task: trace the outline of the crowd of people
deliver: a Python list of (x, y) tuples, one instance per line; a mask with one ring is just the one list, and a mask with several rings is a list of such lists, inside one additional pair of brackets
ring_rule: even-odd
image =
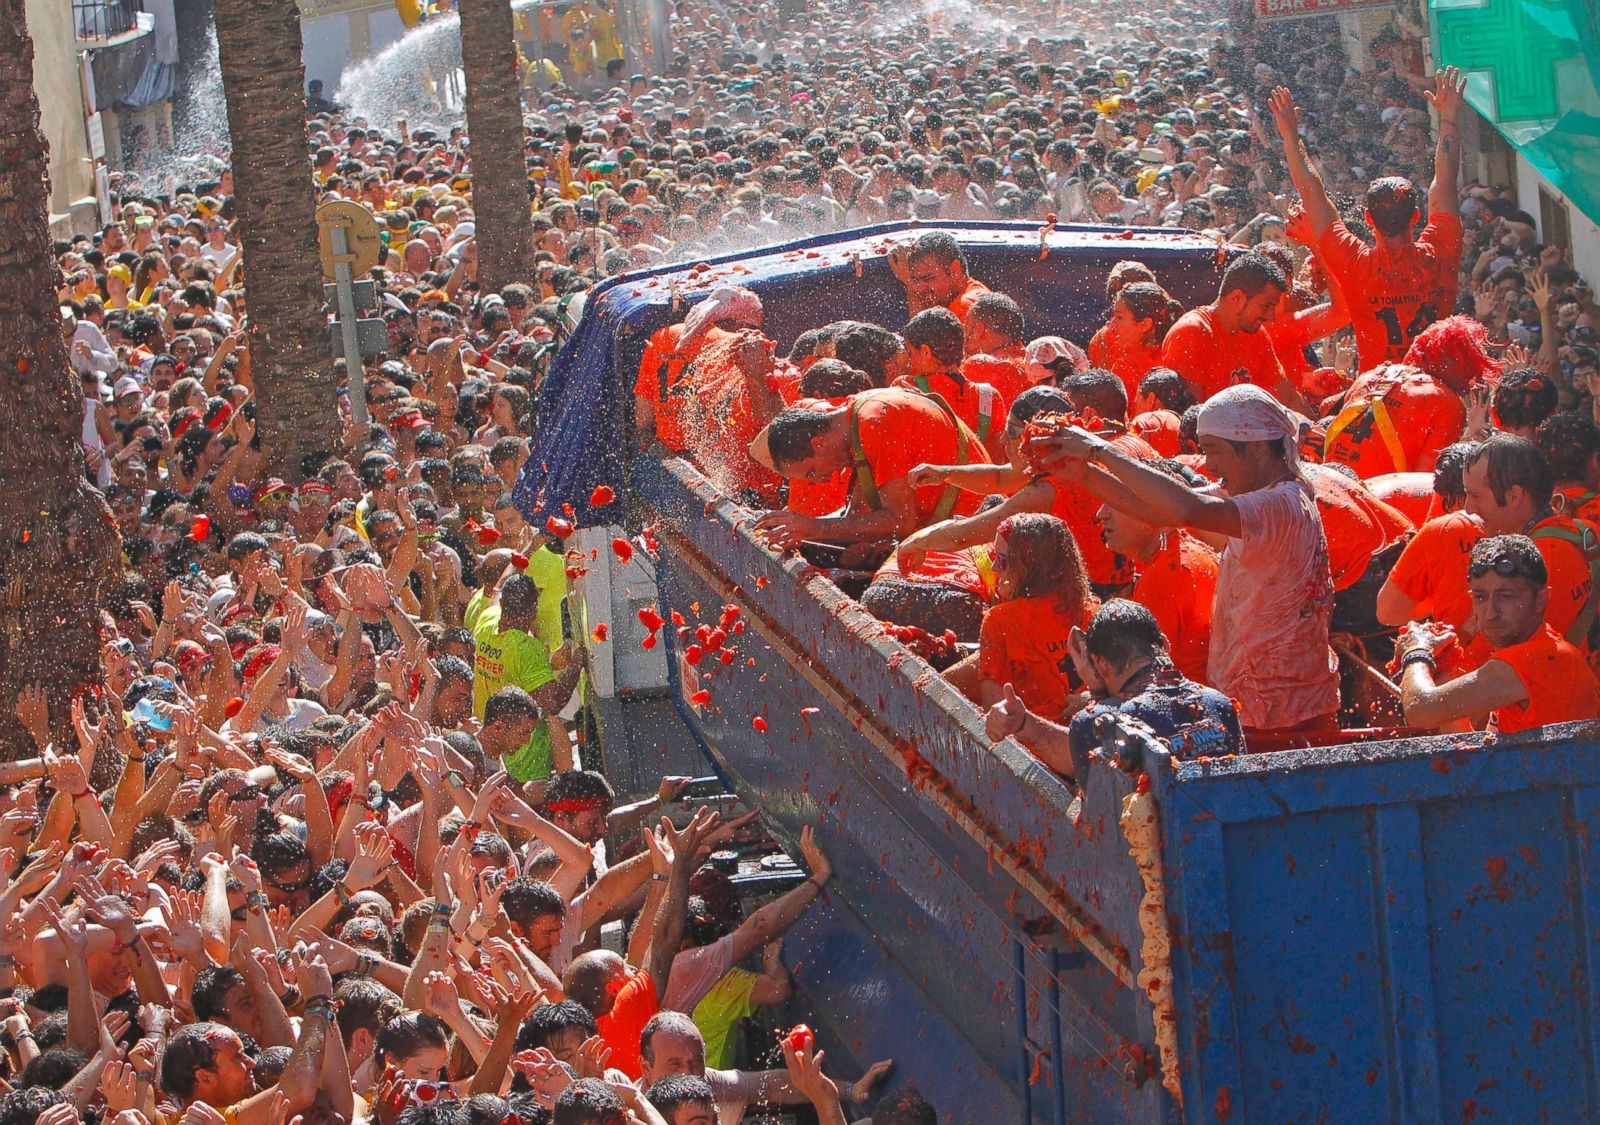
[(303, 465), (268, 464), (258, 439), (232, 175), (223, 164), (165, 193), (122, 179), (113, 222), (57, 246), (72, 367), (82, 378), (84, 470), (103, 490), (123, 539), (122, 571), (101, 619), (106, 684), (72, 704), (76, 745), (52, 744), (49, 706), (33, 688), (16, 701), (38, 756), (0, 766), (1, 1122), (286, 1125), (293, 1121), (735, 1124), (754, 1105), (809, 1103), (822, 1122), (927, 1123), (935, 1111), (904, 1081), (873, 1103), (887, 1061), (842, 1081), (800, 1027), (764, 1060), (747, 1056), (740, 1022), (789, 996), (781, 936), (828, 887), (829, 861), (807, 833), (805, 881), (748, 916), (708, 850), (756, 829), (682, 806), (686, 778), (620, 806), (569, 728), (585, 638), (573, 636), (562, 541), (513, 505), (546, 368), (597, 281), (633, 269), (896, 218), (1182, 226), (1214, 233), (1229, 256), (1214, 302), (1185, 310), (1137, 260), (1109, 272), (1105, 325), (1082, 340), (1033, 334), (1018, 303), (971, 273), (958, 239), (935, 231), (898, 243), (888, 263), (907, 292), (904, 324), (820, 323), (778, 352), (754, 291), (724, 286), (651, 338), (633, 393), (640, 441), (693, 457), (719, 485), (764, 511), (756, 526), (774, 548), (813, 554), (875, 615), (942, 644), (944, 672), (986, 714), (991, 737), (1014, 736), (1066, 780), (1082, 778), (1107, 713), (1139, 717), (1182, 756), (1238, 754), (1363, 726), (1514, 731), (1600, 714), (1593, 672), (1600, 470), (1600, 310), (1561, 246), (1544, 243), (1503, 185), (1459, 184), (1460, 79), (1425, 75), (1413, 42), (1381, 36), (1366, 71), (1347, 66), (1333, 33), (1196, 25), (1178, 4), (1072, 12), (1021, 0), (960, 12), (829, 2), (781, 18), (773, 4), (684, 2), (660, 72), (535, 89), (528, 107), (527, 167), (535, 194), (536, 275), (492, 293), (478, 286), (471, 167), (459, 125), (353, 120), (319, 97), (307, 125), (318, 196), (369, 205), (388, 243), (378, 280), (389, 347), (360, 371), (373, 422)]

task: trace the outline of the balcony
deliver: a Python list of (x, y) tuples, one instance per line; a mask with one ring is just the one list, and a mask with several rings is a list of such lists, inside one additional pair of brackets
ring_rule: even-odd
[(143, 12), (142, 0), (70, 0), (76, 36), (79, 41), (102, 44), (138, 30), (139, 16)]

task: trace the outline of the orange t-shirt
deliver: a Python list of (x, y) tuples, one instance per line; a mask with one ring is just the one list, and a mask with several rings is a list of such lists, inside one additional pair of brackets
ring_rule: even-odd
[[(789, 478), (787, 509), (809, 516), (826, 516), (838, 512), (847, 503), (849, 495), (850, 475), (848, 468), (837, 471), (828, 481), (813, 484), (802, 477)], [(809, 400), (801, 399), (791, 400), (786, 393), (785, 398), (789, 405), (800, 405), (821, 410), (846, 405), (849, 400), (848, 396)]]
[[(1043, 478), (1055, 489), (1055, 497), (1048, 512), (1064, 522), (1076, 541), (1088, 580), (1101, 588), (1122, 585), (1132, 580), (1134, 571), (1130, 561), (1114, 553), (1104, 543), (1102, 526), (1096, 517), (1102, 501), (1079, 484), (1047, 476)], [(1124, 433), (1113, 439), (1111, 443), (1132, 457), (1153, 461), (1156, 455), (1149, 446), (1136, 436)]]
[[(951, 465), (958, 464), (958, 425), (967, 435), (967, 464), (991, 463), (982, 443), (959, 420), (953, 421), (932, 399), (918, 393), (897, 388), (879, 388), (852, 396), (851, 402), (860, 444), (878, 491), (904, 477), (920, 463)], [(916, 488), (915, 505), (918, 527), (931, 523), (945, 489), (941, 484)], [(955, 516), (973, 514), (984, 499), (980, 495), (959, 491), (954, 510)], [(852, 487), (852, 496), (860, 496), (860, 480), (855, 480)]]
[(1385, 361), (1401, 361), (1415, 337), (1442, 316), (1449, 316), (1453, 306), (1462, 247), (1462, 227), (1458, 215), (1442, 211), (1433, 213), (1417, 240), (1396, 250), (1370, 245), (1350, 231), (1342, 221), (1331, 224), (1322, 234), (1315, 251), (1341, 289), (1350, 314), (1361, 370), (1368, 370)]
[(1420, 527), (1429, 520), (1443, 514), (1438, 498), (1434, 491), (1433, 474), (1425, 472), (1409, 472), (1383, 474), (1364, 479), (1367, 487), (1375, 497), (1400, 511), (1410, 519), (1414, 526)]
[(992, 606), (985, 614), (979, 637), (979, 671), (983, 678), (998, 684), (1011, 683), (1027, 709), (1053, 722), (1060, 719), (1076, 678), (1069, 655), (1068, 636), (1073, 627), (1085, 628), (1094, 606), (1081, 606), (1073, 610), (1064, 606), (1060, 598), (1047, 596), (1015, 599)]
[(1313, 480), (1317, 505), (1322, 517), (1328, 544), (1328, 554), (1334, 591), (1341, 591), (1355, 584), (1363, 575), (1373, 556), (1412, 532), (1413, 526), (1404, 514), (1373, 496), (1365, 488), (1334, 470), (1316, 470)]
[[(969, 381), (988, 384), (996, 390), (1008, 406), (1015, 401), (1016, 397), (1033, 385), (1029, 380), (1022, 359), (980, 353), (968, 357), (963, 361), (961, 372)], [(1004, 429), (1004, 418), (997, 428)]]
[(1512, 733), (1554, 723), (1600, 718), (1600, 685), (1583, 654), (1565, 640), (1547, 622), (1527, 641), (1491, 652), (1491, 658), (1512, 666), (1528, 693), (1527, 703), (1498, 709), (1490, 714), (1490, 727), (1500, 733)]
[(1111, 337), (1108, 326), (1102, 326), (1092, 337), (1086, 350), (1091, 364), (1111, 371), (1123, 381), (1131, 403), (1137, 394), (1139, 381), (1152, 369), (1162, 365), (1163, 349), (1161, 343), (1149, 343), (1138, 345), (1130, 349), (1117, 344)]
[(645, 1025), (660, 1009), (654, 982), (646, 971), (636, 969), (623, 984), (607, 1014), (596, 1018), (597, 1032), (611, 1050), (609, 1064), (635, 1080), (641, 1078), (640, 1035)]
[[(1581, 537), (1592, 552), (1600, 551), (1600, 534), (1592, 524), (1562, 516), (1552, 516), (1534, 524), (1525, 532), (1534, 542), (1545, 562), (1549, 576), (1549, 597), (1544, 620), (1561, 636), (1566, 636), (1589, 600), (1592, 581), (1588, 555), (1583, 546), (1550, 532), (1558, 532), (1565, 536)], [(1587, 652), (1587, 645), (1580, 641), (1577, 646)]]
[[(710, 480), (729, 495), (751, 490), (775, 505), (782, 479), (750, 457), (748, 447), (771, 417), (757, 417), (746, 376), (735, 361), (735, 353), (740, 344), (740, 335), (725, 333), (700, 348), (692, 371), (679, 383), (688, 392), (680, 415), (689, 451)], [(784, 361), (780, 361), (778, 369), (767, 376), (768, 388), (781, 397)]]
[(1324, 448), (1325, 460), (1346, 463), (1364, 478), (1395, 472), (1432, 472), (1439, 451), (1458, 439), (1465, 422), (1465, 407), (1457, 395), (1418, 368), (1394, 365), (1380, 367), (1359, 375), (1345, 397), (1345, 405), (1329, 428)]
[(905, 376), (895, 380), (891, 387), (927, 394), (937, 394), (948, 403), (958, 418), (992, 450), (998, 448), (1006, 426), (1008, 402), (995, 387), (987, 383), (962, 380), (948, 373), (935, 373), (921, 376)]
[(1214, 306), (1203, 306), (1186, 312), (1167, 333), (1162, 348), (1161, 365), (1171, 368), (1194, 386), (1198, 400), (1203, 401), (1229, 386), (1248, 383), (1271, 390), (1285, 378), (1269, 332), (1226, 332), (1218, 325)]
[(1458, 629), (1473, 616), (1474, 608), (1468, 583), (1468, 565), (1472, 548), (1485, 533), (1477, 518), (1457, 510), (1424, 523), (1403, 549), (1387, 579), (1405, 596), (1418, 604), (1413, 614), (1417, 620), (1428, 618)]
[(680, 452), (684, 447), (682, 428), (678, 416), (678, 404), (672, 392), (688, 359), (677, 354), (677, 346), (685, 327), (683, 322), (666, 326), (654, 332), (647, 343), (634, 389), (634, 397), (651, 401), (654, 406), (655, 428), (658, 439), (669, 449)]
[(1138, 414), (1129, 420), (1128, 431), (1143, 440), (1162, 457), (1176, 457), (1180, 449), (1180, 436), (1181, 417), (1173, 411), (1161, 409)]
[(972, 306), (978, 298), (991, 291), (986, 285), (976, 279), (969, 277), (964, 288), (946, 307), (966, 326)]
[(1150, 609), (1167, 638), (1173, 663), (1186, 677), (1205, 684), (1213, 607), (1220, 558), (1215, 550), (1184, 530), (1167, 534), (1164, 544), (1141, 566), (1130, 597)]

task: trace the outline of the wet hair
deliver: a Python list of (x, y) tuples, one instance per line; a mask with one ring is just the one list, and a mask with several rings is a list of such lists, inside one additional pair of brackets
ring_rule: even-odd
[(1136, 661), (1152, 659), (1167, 654), (1168, 643), (1151, 611), (1143, 605), (1127, 599), (1116, 598), (1103, 603), (1095, 612), (1086, 630), (1086, 647), (1089, 655), (1099, 657), (1120, 668)]
[(32, 1086), (15, 1089), (0, 1098), (0, 1125), (33, 1125), (46, 1109), (69, 1100), (68, 1095), (61, 1090), (43, 1086)]
[(1494, 387), (1492, 395), (1492, 412), (1499, 424), (1506, 429), (1519, 429), (1538, 426), (1556, 412), (1559, 399), (1557, 388), (1549, 377), (1531, 368), (1518, 368), (1503, 373)]
[(1257, 252), (1251, 252), (1239, 256), (1231, 262), (1224, 273), (1219, 291), (1219, 300), (1234, 292), (1241, 292), (1248, 298), (1256, 298), (1265, 288), (1274, 287), (1286, 293), (1289, 288), (1289, 280), (1280, 267), (1268, 257)]
[(640, 1033), (640, 1056), (647, 1060), (654, 1060), (653, 1045), (654, 1037), (659, 1033), (664, 1032), (693, 1040), (699, 1040), (703, 1043), (703, 1037), (697, 1026), (690, 1017), (680, 1012), (668, 1010), (658, 1012), (647, 1021)]
[(1137, 388), (1139, 394), (1153, 396), (1162, 408), (1180, 415), (1196, 404), (1192, 386), (1180, 375), (1168, 367), (1154, 367), (1140, 379)]
[(1391, 237), (1399, 236), (1410, 231), (1419, 210), (1421, 201), (1417, 187), (1406, 178), (1394, 176), (1387, 176), (1373, 181), (1367, 189), (1366, 208), (1374, 228), (1378, 233)]
[(424, 1013), (407, 1011), (388, 1020), (377, 1033), (374, 1045), (374, 1063), (380, 1070), (386, 1061), (410, 1057), (430, 1048), (448, 1049), (448, 1035), (446, 1026), (436, 1018)]
[(1007, 536), (1006, 569), (1016, 576), (1017, 597), (1055, 597), (1068, 607), (1083, 610), (1094, 604), (1079, 549), (1071, 531), (1062, 520), (1050, 514), (1026, 512), (1007, 517), (997, 530), (996, 537)]
[(865, 322), (849, 321), (835, 325), (832, 335), (834, 357), (867, 374), (875, 386), (887, 385), (887, 364), (902, 351), (902, 342), (897, 334), (879, 326)]
[(560, 799), (600, 799), (608, 808), (615, 804), (615, 794), (608, 780), (597, 772), (579, 769), (554, 772), (549, 779), (544, 798), (546, 807)]
[(943, 231), (932, 231), (920, 235), (912, 246), (909, 259), (912, 263), (925, 258), (932, 258), (942, 267), (947, 269), (953, 262), (960, 262), (964, 269), (967, 263), (959, 242), (953, 235)]
[(977, 320), (1007, 338), (1016, 341), (1023, 341), (1026, 331), (1025, 316), (1020, 306), (1014, 299), (1004, 293), (988, 292), (980, 295), (972, 304), (968, 313), (969, 319)]
[(1488, 482), (1495, 501), (1502, 506), (1506, 504), (1509, 488), (1520, 485), (1531, 497), (1536, 509), (1548, 506), (1553, 492), (1554, 478), (1550, 464), (1533, 441), (1516, 435), (1499, 433), (1480, 444), (1467, 459), (1466, 467), (1470, 468), (1480, 461), (1486, 462)]
[(1535, 443), (1550, 463), (1555, 480), (1559, 483), (1572, 482), (1585, 482), (1589, 477), (1595, 458), (1600, 455), (1600, 427), (1586, 414), (1568, 411), (1554, 414), (1539, 425), (1535, 435)]
[(1438, 453), (1433, 474), (1433, 489), (1435, 494), (1446, 507), (1459, 508), (1465, 501), (1464, 472), (1478, 450), (1479, 442), (1467, 441), (1448, 445)]
[(1126, 305), (1130, 314), (1136, 321), (1149, 320), (1153, 323), (1146, 342), (1160, 342), (1182, 311), (1182, 305), (1171, 297), (1158, 285), (1151, 282), (1133, 282), (1123, 287), (1115, 298), (1116, 302)]
[(1070, 398), (1074, 407), (1080, 412), (1092, 408), (1104, 418), (1118, 422), (1126, 422), (1128, 414), (1128, 399), (1126, 387), (1121, 378), (1104, 368), (1090, 368), (1081, 372), (1073, 372), (1059, 379), (1058, 385)]
[(539, 598), (539, 589), (532, 579), (523, 574), (514, 574), (507, 578), (501, 588), (501, 604), (504, 615), (525, 618), (533, 615), (537, 610)]
[(799, 383), (799, 392), (802, 397), (817, 398), (842, 398), (873, 388), (870, 376), (840, 360), (823, 358), (816, 361), (802, 374)]
[(1524, 535), (1510, 534), (1483, 538), (1473, 545), (1469, 560), (1469, 573), (1495, 567), (1496, 563), (1503, 559), (1510, 560), (1514, 566), (1514, 577), (1524, 578), (1542, 590), (1548, 583), (1548, 570), (1546, 562), (1532, 539)]
[(17, 1078), (17, 1085), (23, 1087), (45, 1087), (57, 1090), (62, 1089), (88, 1063), (89, 1055), (78, 1048), (62, 1045), (48, 1048), (31, 1060)]
[(349, 1046), (355, 1031), (364, 1029), (375, 1035), (389, 1022), (404, 1011), (402, 998), (373, 978), (362, 976), (348, 976), (336, 986), (334, 996), (340, 1003), (335, 1019), (345, 1046)]
[(579, 1079), (567, 1087), (555, 1100), (552, 1117), (553, 1125), (623, 1125), (627, 1117), (627, 1111), (620, 1097), (599, 1079)]
[(258, 1089), (264, 1090), (276, 1085), (283, 1072), (292, 1053), (292, 1047), (280, 1045), (266, 1048), (259, 1052), (251, 1069), (252, 1080)]
[(161, 1086), (167, 1092), (187, 1101), (193, 1098), (196, 1084), (196, 1075), (199, 1070), (214, 1068), (216, 1056), (216, 1036), (220, 1033), (232, 1033), (230, 1029), (221, 1024), (213, 1022), (198, 1022), (180, 1027), (169, 1038), (161, 1059)]
[(833, 417), (829, 414), (807, 409), (790, 407), (780, 412), (769, 425), (767, 431), (769, 452), (778, 471), (782, 474), (785, 466), (796, 464), (813, 456), (813, 441), (827, 430)]
[(509, 722), (519, 718), (530, 718), (537, 721), (543, 717), (543, 710), (528, 692), (511, 684), (497, 690), (486, 700), (482, 722), (486, 725), (493, 722)]
[(311, 863), (312, 856), (305, 841), (293, 833), (277, 832), (256, 839), (252, 854), (259, 867), (263, 877), (273, 878), (303, 863)]
[(569, 999), (536, 1007), (522, 1023), (517, 1034), (514, 1046), (517, 1051), (548, 1047), (557, 1036), (574, 1029), (579, 1030), (586, 1039), (598, 1033), (594, 1015), (581, 1003)]
[(511, 922), (520, 925), (530, 925), (536, 918), (553, 915), (564, 915), (566, 910), (565, 899), (557, 889), (547, 881), (523, 876), (509, 882), (502, 892), (500, 902), (502, 908)]
[(225, 1022), (231, 1017), (225, 1005), (225, 997), (230, 990), (245, 983), (245, 978), (231, 966), (209, 966), (197, 975), (191, 990), (191, 1005), (197, 1020)]
[(936, 307), (920, 312), (908, 322), (901, 333), (908, 347), (926, 346), (938, 362), (953, 367), (962, 361), (965, 334), (960, 319), (946, 308)]
[(1481, 322), (1469, 315), (1455, 315), (1433, 323), (1412, 340), (1403, 361), (1422, 370), (1459, 395), (1464, 395), (1473, 384), (1497, 379), (1504, 366), (1489, 354), (1487, 330)]
[(650, 1086), (646, 1095), (651, 1104), (669, 1120), (680, 1106), (697, 1106), (714, 1107), (716, 1098), (713, 1089), (704, 1078), (688, 1074), (672, 1074), (659, 1079)]
[(1016, 432), (1032, 418), (1045, 413), (1070, 412), (1073, 408), (1072, 401), (1062, 389), (1046, 385), (1036, 385), (1025, 390), (1014, 399), (1009, 409), (1007, 426), (1008, 432)]
[(1132, 260), (1123, 260), (1114, 264), (1107, 275), (1106, 294), (1108, 305), (1114, 300), (1120, 291), (1131, 284), (1138, 283), (1156, 284), (1156, 276), (1149, 266), (1144, 263)]

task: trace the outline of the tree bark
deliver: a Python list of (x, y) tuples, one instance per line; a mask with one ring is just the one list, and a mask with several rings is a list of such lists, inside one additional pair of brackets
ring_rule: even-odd
[(466, 84), (465, 108), (468, 126), (473, 210), (476, 223), (477, 277), (482, 292), (495, 292), (514, 282), (530, 282), (533, 276), (533, 236), (518, 63), (509, 0), (459, 0), (461, 52)]
[(303, 456), (336, 448), (339, 431), (336, 385), (327, 318), (324, 312), (315, 215), (314, 172), (306, 138), (301, 29), (296, 0), (216, 0), (215, 20), (232, 151), (237, 219), (248, 305), (251, 370), (257, 389), (259, 430), (269, 463), (291, 480), (298, 479)]
[(37, 682), (47, 689), (53, 735), (58, 746), (72, 746), (70, 695), (103, 682), (97, 616), (104, 591), (116, 572), (121, 540), (102, 496), (87, 480), (82, 442), (83, 408), (78, 376), (70, 368), (57, 297), (61, 277), (52, 253), (48, 213), (47, 148), (33, 85), (33, 46), (27, 32), (23, 0), (0, 0), (0, 759), (13, 760), (38, 754), (13, 710), (20, 687)]

